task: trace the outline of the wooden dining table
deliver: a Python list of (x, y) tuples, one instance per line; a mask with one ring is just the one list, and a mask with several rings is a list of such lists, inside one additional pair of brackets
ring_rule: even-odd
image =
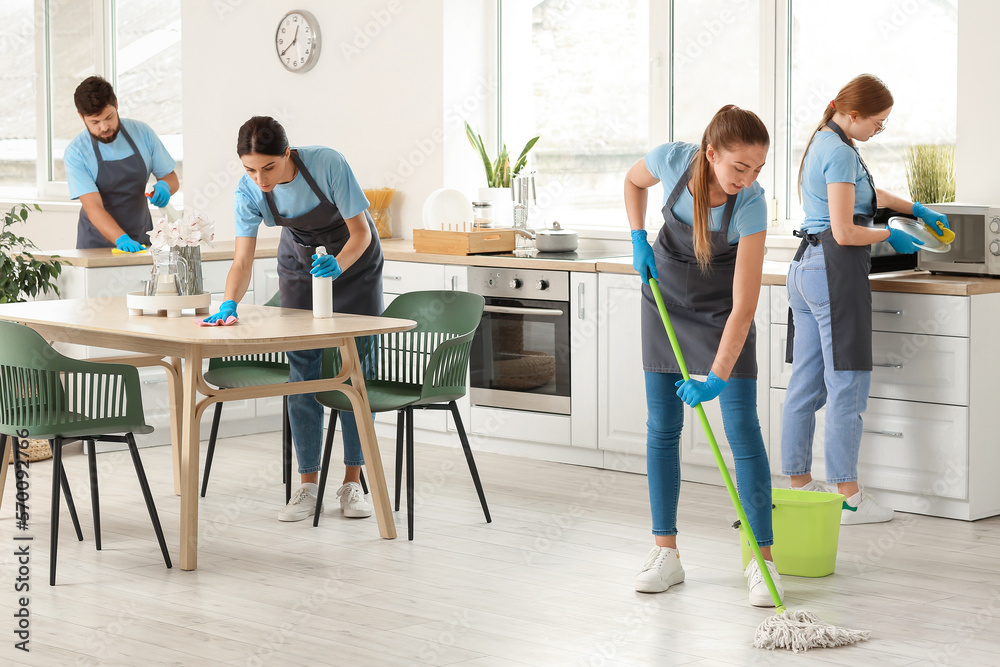
[[(409, 330), (417, 325), (411, 320), (335, 313), (332, 318), (314, 318), (311, 311), (240, 304), (238, 322), (230, 326), (198, 327), (193, 314), (174, 318), (150, 314), (130, 316), (125, 297), (71, 299), (0, 304), (0, 319), (26, 324), (48, 340), (140, 353), (168, 359), (180, 382), (169, 382), (175, 489), (180, 494), (180, 569), (197, 569), (200, 421), (206, 407), (219, 402), (335, 390), (347, 394), (355, 414), (380, 536), (389, 540), (397, 536), (355, 338)], [(202, 374), (203, 360), (208, 358), (333, 347), (339, 348), (343, 366), (336, 377), (251, 387), (220, 389), (209, 386)]]

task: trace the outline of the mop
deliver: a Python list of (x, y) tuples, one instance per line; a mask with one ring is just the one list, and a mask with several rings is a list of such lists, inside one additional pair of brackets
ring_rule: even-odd
[[(826, 623), (809, 611), (787, 611), (782, 603), (744, 510), (702, 405), (698, 403), (696, 410), (728, 492), (742, 526), (746, 529), (752, 551), (774, 603), (776, 614), (767, 618), (757, 629), (753, 647), (772, 650), (778, 648), (789, 649), (796, 653), (813, 648), (828, 648), (853, 644), (870, 638), (870, 631), (841, 628)], [(656, 280), (647, 272), (648, 281), (684, 381), (690, 379), (677, 339)]]

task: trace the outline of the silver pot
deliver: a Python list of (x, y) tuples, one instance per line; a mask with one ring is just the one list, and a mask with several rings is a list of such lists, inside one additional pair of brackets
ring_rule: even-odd
[(572, 252), (576, 250), (578, 246), (578, 232), (571, 230), (562, 228), (559, 222), (554, 221), (551, 228), (546, 228), (540, 229), (535, 232), (535, 247), (540, 252)]

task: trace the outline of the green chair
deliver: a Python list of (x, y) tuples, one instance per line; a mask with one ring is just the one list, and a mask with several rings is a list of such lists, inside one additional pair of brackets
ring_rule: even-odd
[[(395, 510), (399, 508), (404, 449), (406, 456), (408, 539), (413, 540), (414, 467), (413, 462), (413, 409), (446, 410), (452, 414), (487, 523), (492, 521), (477, 469), (456, 401), (465, 395), (470, 351), (473, 337), (482, 317), (484, 300), (480, 295), (457, 291), (421, 291), (400, 295), (386, 309), (382, 316), (414, 320), (418, 325), (412, 330), (358, 339), (359, 351), (363, 359), (368, 398), (373, 412), (397, 411), (395, 490)], [(318, 509), (322, 504), (338, 410), (353, 410), (347, 397), (340, 391), (316, 393), (316, 400), (332, 410), (325, 444), (317, 504)], [(339, 352), (334, 347), (324, 352), (324, 377), (333, 377), (341, 368)], [(314, 515), (314, 526), (318, 524), (319, 511)]]
[[(67, 494), (67, 504), (71, 503), (62, 460), (62, 446), (69, 442), (83, 439), (87, 445), (97, 550), (101, 549), (100, 517), (94, 441), (107, 441), (127, 444), (151, 521), (167, 568), (172, 567), (161, 527), (133, 433), (150, 433), (154, 428), (145, 423), (138, 372), (134, 366), (75, 360), (59, 354), (35, 330), (12, 322), (0, 321), (0, 337), (4, 342), (0, 349), (0, 431), (4, 436), (4, 451), (8, 440), (26, 437), (50, 439), (53, 455), (51, 502), (50, 585), (55, 585), (59, 520), (60, 488)], [(78, 538), (83, 539), (77, 524)]]

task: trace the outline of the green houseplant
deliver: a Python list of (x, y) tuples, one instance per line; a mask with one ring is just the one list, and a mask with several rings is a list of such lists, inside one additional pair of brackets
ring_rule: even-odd
[(912, 200), (924, 203), (936, 203), (953, 202), (955, 198), (955, 145), (936, 145), (924, 144), (910, 146), (907, 150), (905, 166), (908, 188)]
[[(58, 292), (56, 281), (62, 270), (62, 263), (54, 260), (41, 261), (35, 258), (29, 251), (38, 247), (26, 237), (16, 235), (12, 228), (16, 225), (26, 222), (29, 214), (29, 204), (17, 204), (4, 214), (2, 230), (0, 230), (0, 303), (20, 302), (36, 296), (40, 293)], [(30, 207), (42, 211), (36, 203)]]
[(483, 162), (487, 178), (488, 187), (495, 188), (509, 188), (511, 184), (511, 179), (519, 174), (526, 164), (528, 154), (540, 137), (536, 136), (528, 141), (512, 165), (511, 161), (512, 157), (504, 143), (499, 154), (495, 160), (490, 159), (482, 139), (480, 135), (472, 130), (467, 121), (465, 124), (466, 132), (469, 142), (478, 153)]

